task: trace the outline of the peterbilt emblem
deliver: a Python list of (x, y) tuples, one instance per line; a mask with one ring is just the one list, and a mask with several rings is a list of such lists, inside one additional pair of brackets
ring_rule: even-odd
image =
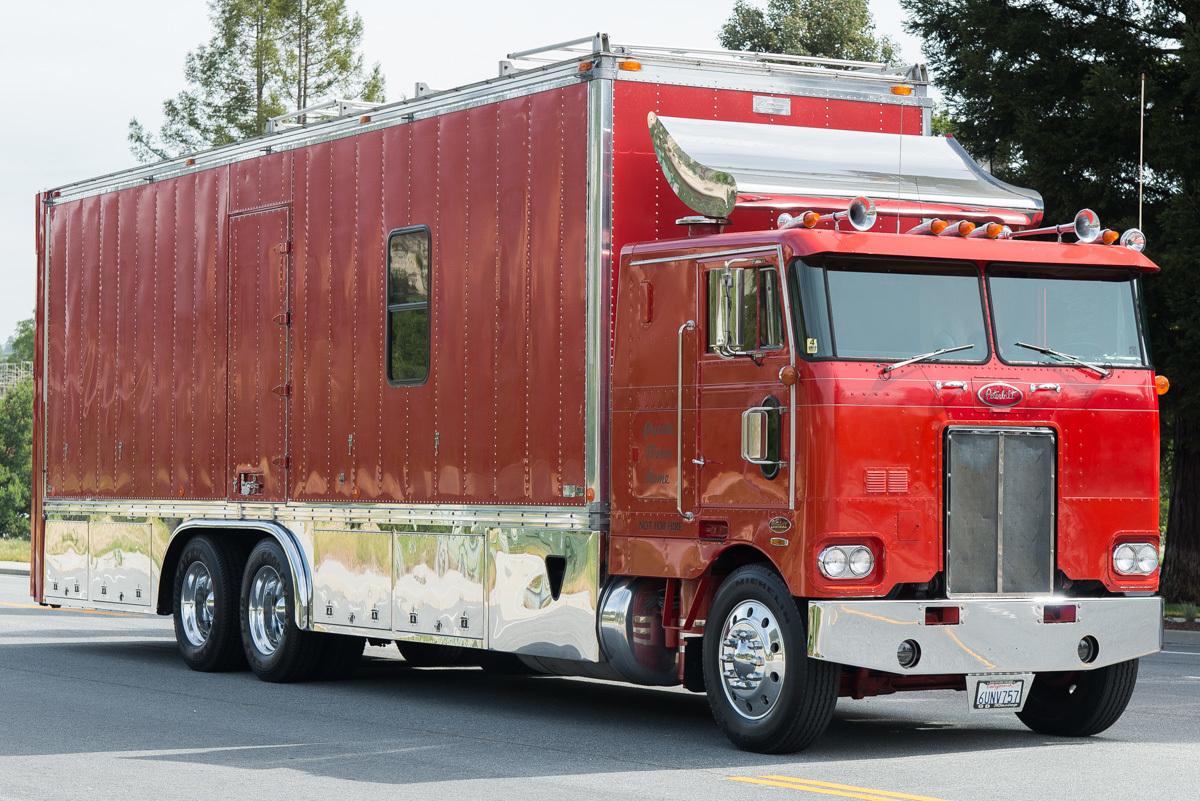
[(994, 407), (1011, 407), (1021, 402), (1024, 396), (1022, 390), (1012, 385), (1000, 382), (986, 384), (978, 390), (977, 396), (982, 403)]
[(768, 523), (768, 528), (773, 532), (779, 534), (787, 532), (791, 527), (791, 521), (784, 517), (772, 517)]

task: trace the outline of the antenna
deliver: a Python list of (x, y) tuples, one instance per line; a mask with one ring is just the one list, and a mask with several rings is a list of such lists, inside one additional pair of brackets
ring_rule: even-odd
[(1138, 177), (1139, 181), (1138, 202), (1138, 228), (1143, 229), (1143, 200), (1144, 178), (1144, 142), (1146, 75), (1143, 71), (1141, 77), (1140, 112), (1139, 135), (1139, 168)]

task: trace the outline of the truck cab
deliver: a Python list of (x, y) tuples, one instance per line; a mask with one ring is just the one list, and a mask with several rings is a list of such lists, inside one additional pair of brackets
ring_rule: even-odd
[(1137, 658), (1160, 648), (1158, 578), (1158, 379), (1150, 363), (1141, 305), (1142, 279), (1158, 269), (1140, 251), (1114, 243), (1024, 239), (955, 221), (952, 235), (935, 235), (928, 224), (884, 218), (873, 210), (864, 231), (833, 219), (809, 229), (780, 214), (774, 230), (710, 234), (625, 248), (621, 258), (613, 384), (612, 572), (679, 580), (682, 639), (704, 619), (707, 682), (722, 682), (727, 700), (726, 729), (751, 731), (783, 697), (770, 691), (787, 666), (778, 654), (788, 636), (771, 614), (751, 621), (756, 595), (721, 604), (719, 588), (746, 565), (769, 564), (801, 607), (806, 636), (799, 646), (809, 661), (837, 665), (837, 692), (857, 697), (902, 689), (943, 687), (968, 690), (973, 708), (1014, 708), (1035, 728), (1080, 733), (1101, 724), (1096, 714), (1064, 710), (1081, 675), (1122, 691)]

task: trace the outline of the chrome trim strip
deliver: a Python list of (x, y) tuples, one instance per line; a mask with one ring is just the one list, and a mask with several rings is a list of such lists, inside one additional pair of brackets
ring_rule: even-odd
[(689, 521), (694, 518), (694, 513), (683, 511), (683, 439), (682, 432), (683, 410), (683, 345), (685, 332), (695, 330), (696, 326), (694, 320), (689, 320), (679, 326), (677, 333), (677, 406), (676, 429), (677, 473), (677, 511), (684, 519)]
[[(809, 601), (809, 631), (808, 652), (811, 657), (850, 666), (913, 675), (1038, 672), (1092, 669), (1146, 656), (1161, 650), (1162, 602), (1161, 597), (1073, 598), (1047, 597), (1019, 599), (894, 601), (884, 600), (840, 601)], [(925, 608), (952, 606), (960, 608), (960, 625), (925, 625)], [(907, 638), (917, 641), (922, 656), (915, 668), (904, 670), (897, 664), (897, 646)], [(1076, 623), (1044, 623), (1044, 606), (1066, 604), (1077, 606)], [(1084, 666), (1076, 655), (1079, 641), (1087, 634), (1096, 638), (1100, 646), (1096, 661)]]
[(172, 533), (167, 550), (182, 532), (196, 529), (235, 528), (263, 531), (273, 536), (283, 549), (288, 562), (297, 596), (294, 611), (296, 625), (303, 630), (307, 628), (310, 617), (312, 598), (312, 577), (300, 543), (292, 531), (286, 527), (274, 521), (236, 519), (231, 520), (209, 519), (193, 519), (180, 524)]
[(598, 78), (590, 82), (588, 90), (588, 176), (587, 199), (585, 427), (585, 486), (595, 492), (594, 508), (607, 510), (609, 489), (607, 399), (609, 352), (609, 290), (612, 271), (612, 174), (613, 152), (613, 84), (610, 78)]
[(778, 252), (781, 248), (777, 245), (771, 245), (709, 252), (695, 254), (686, 254), (664, 257), (658, 257), (650, 259), (634, 260), (629, 263), (633, 266), (691, 260), (696, 261), (728, 256), (774, 252)]
[[(787, 267), (785, 263), (782, 245), (777, 245), (775, 249), (779, 273), (780, 286), (782, 290), (783, 305), (789, 348), (789, 365), (795, 369), (797, 361), (797, 341), (794, 328), (789, 285), (787, 278)], [(797, 425), (796, 390), (798, 380), (789, 387), (789, 403), (788, 407), (789, 427), (789, 510), (796, 511), (796, 457)]]
[(472, 524), (522, 525), (571, 530), (601, 529), (607, 527), (607, 514), (578, 507), (546, 507), (483, 505), (348, 504), (344, 505), (311, 504), (295, 502), (281, 503), (241, 504), (222, 501), (192, 501), (179, 503), (171, 501), (99, 499), (46, 499), (44, 508), (47, 515), (85, 514), (94, 515), (151, 516), (169, 518), (229, 519), (256, 521), (297, 520), (344, 521), (348, 522), (373, 521), (393, 523)]

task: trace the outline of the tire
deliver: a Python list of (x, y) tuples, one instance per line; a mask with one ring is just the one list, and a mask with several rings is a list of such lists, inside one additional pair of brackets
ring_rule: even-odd
[(330, 634), (318, 634), (318, 640), (321, 651), (315, 673), (316, 677), (323, 680), (342, 680), (352, 676), (361, 662), (366, 642), (365, 637)]
[(464, 663), (466, 655), (463, 647), (413, 642), (396, 641), (397, 647), (406, 663), (414, 667), (446, 667), (457, 666)]
[(1037, 673), (1024, 708), (1017, 716), (1028, 728), (1039, 734), (1068, 737), (1084, 737), (1097, 734), (1109, 728), (1120, 718), (1127, 706), (1136, 684), (1139, 663), (1136, 659), (1092, 670), (1068, 673)]
[(172, 607), (175, 635), (181, 656), (191, 669), (204, 672), (230, 670), (245, 666), (238, 616), (238, 599), (240, 588), (239, 566), (234, 555), (218, 541), (203, 534), (191, 538), (184, 546), (175, 571)]
[[(776, 754), (790, 753), (806, 748), (828, 727), (838, 695), (839, 665), (808, 658), (803, 607), (790, 594), (785, 584), (773, 570), (761, 565), (749, 565), (732, 572), (719, 587), (709, 614), (703, 645), (703, 677), (709, 704), (718, 727), (740, 749), (759, 753)], [(730, 681), (725, 674), (726, 663), (738, 675)]]
[(311, 678), (318, 669), (323, 650), (321, 635), (301, 630), (295, 624), (295, 592), (289, 566), (281, 547), (272, 539), (264, 539), (255, 546), (247, 560), (241, 584), (239, 620), (245, 655), (251, 669), (261, 680), (272, 682), (295, 682)]

